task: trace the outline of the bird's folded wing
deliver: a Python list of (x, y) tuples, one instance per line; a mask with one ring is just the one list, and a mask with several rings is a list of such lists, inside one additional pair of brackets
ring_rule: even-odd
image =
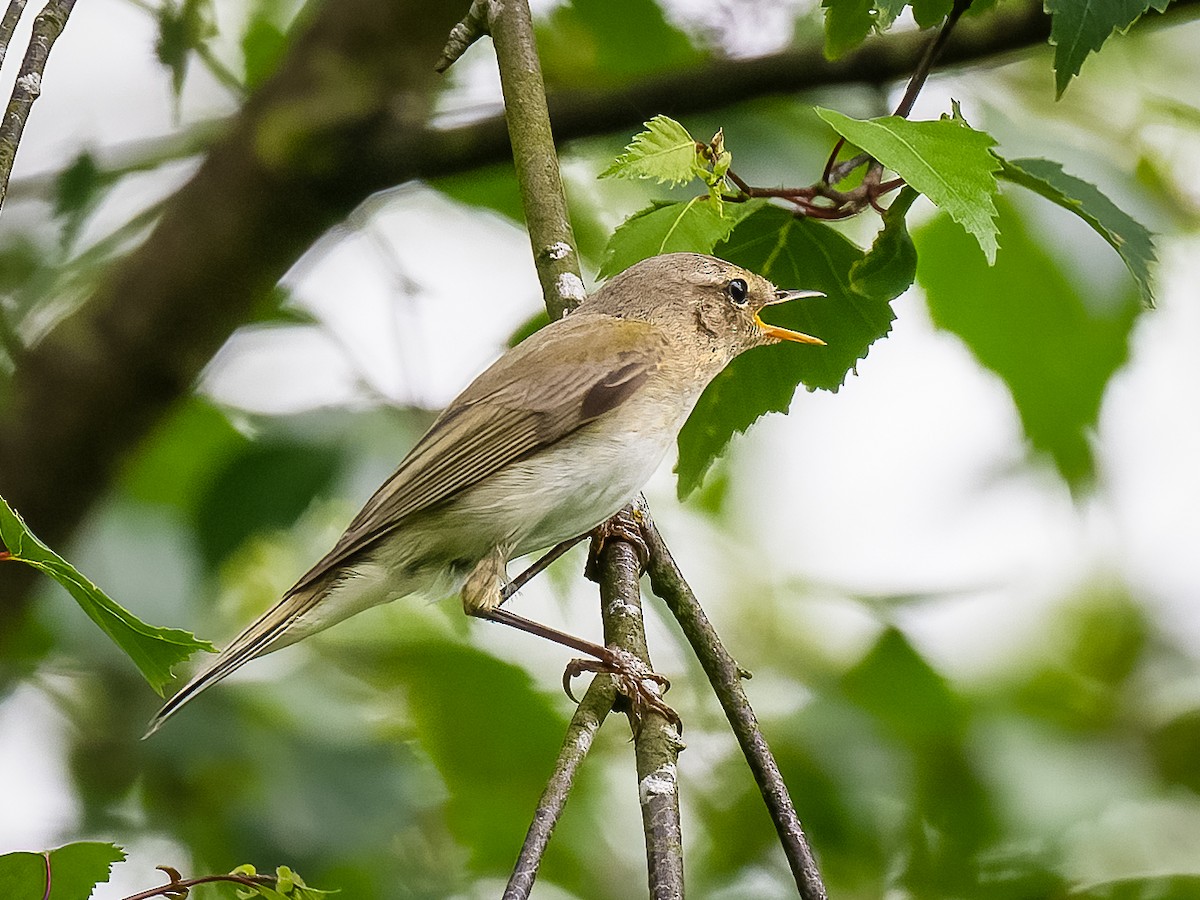
[(623, 404), (660, 365), (667, 342), (656, 325), (594, 314), (570, 316), (547, 327), (538, 337), (505, 354), (448, 406), (392, 475), (368, 501), (335, 546), (292, 589), (299, 590), (391, 530), (414, 513), (434, 507), (516, 461), (554, 443)]

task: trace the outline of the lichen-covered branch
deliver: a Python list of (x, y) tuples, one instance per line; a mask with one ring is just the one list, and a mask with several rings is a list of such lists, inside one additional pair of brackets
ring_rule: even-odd
[[(651, 900), (682, 900), (684, 893), (683, 859), (677, 762), (682, 745), (676, 726), (656, 710), (632, 711), (639, 791), (646, 845)], [(616, 535), (605, 541), (600, 551), (600, 589), (606, 644), (618, 646), (635, 655), (648, 669), (652, 669), (645, 637), (640, 590), (641, 562), (633, 545)], [(640, 500), (618, 515), (637, 519), (645, 515), (645, 504)]]
[(741, 685), (741, 670), (724, 647), (674, 560), (661, 535), (648, 515), (644, 515), (641, 522), (643, 537), (650, 552), (648, 572), (653, 590), (670, 608), (707, 674), (763, 796), (800, 893), (804, 900), (825, 900), (826, 892), (816, 862), (781, 774)]

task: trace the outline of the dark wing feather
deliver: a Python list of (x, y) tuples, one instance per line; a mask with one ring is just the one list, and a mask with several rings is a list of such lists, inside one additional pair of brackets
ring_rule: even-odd
[(660, 364), (667, 342), (658, 328), (642, 322), (600, 315), (575, 315), (551, 324), (534, 338), (507, 352), (452, 402), (350, 524), (334, 548), (303, 577), (292, 590), (301, 589), (399, 525), (408, 515), (436, 506), (515, 461), (566, 436), (628, 400)]

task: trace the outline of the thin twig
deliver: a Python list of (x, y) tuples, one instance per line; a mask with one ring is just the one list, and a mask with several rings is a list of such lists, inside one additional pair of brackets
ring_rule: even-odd
[(532, 889), (538, 869), (554, 828), (564, 808), (578, 770), (591, 747), (597, 732), (612, 708), (617, 695), (616, 687), (611, 676), (599, 675), (593, 680), (573, 716), (551, 776), (540, 798), (522, 848), (504, 892), (503, 900), (526, 900)]
[(40, 94), (42, 78), (51, 48), (64, 28), (76, 0), (51, 0), (34, 20), (32, 34), (3, 119), (0, 123), (0, 207), (3, 203), (15, 156), (32, 104)]
[(277, 884), (276, 876), (258, 875), (252, 876), (237, 874), (223, 874), (203, 876), (190, 879), (178, 879), (173, 869), (168, 872), (171, 880), (166, 884), (122, 898), (122, 900), (150, 900), (155, 897), (185, 897), (190, 887), (212, 883), (229, 883), (252, 887), (261, 886), (272, 887)]
[(958, 21), (971, 5), (972, 0), (955, 0), (953, 7), (935, 38), (929, 45), (914, 71), (901, 101), (893, 114), (905, 118), (909, 115), (920, 91), (938, 59)]
[(10, 0), (3, 16), (0, 20), (0, 66), (2, 66), (10, 41), (26, 4), (27, 0)]
[(735, 661), (725, 649), (651, 519), (645, 514), (642, 523), (642, 533), (650, 552), (648, 572), (654, 592), (667, 604), (694, 650), (710, 681), (755, 778), (776, 829), (801, 897), (805, 900), (825, 900), (827, 895), (817, 865), (778, 767), (740, 683), (742, 672)]
[(488, 17), (487, 0), (473, 0), (468, 12), (461, 21), (452, 28), (445, 47), (434, 68), (438, 73), (443, 73), (466, 52), (469, 47), (488, 32)]
[[(649, 887), (651, 900), (683, 900), (684, 880), (677, 765), (679, 753), (683, 746), (675, 726), (663, 714), (651, 709), (637, 710), (636, 706), (629, 712), (633, 726), (639, 790), (647, 854)], [(652, 669), (645, 636), (640, 590), (641, 562), (633, 545), (620, 537), (618, 533), (606, 538), (599, 552), (601, 596), (606, 644), (615, 644), (634, 654), (648, 669)], [(640, 498), (617, 515), (636, 529), (648, 514), (644, 499)]]

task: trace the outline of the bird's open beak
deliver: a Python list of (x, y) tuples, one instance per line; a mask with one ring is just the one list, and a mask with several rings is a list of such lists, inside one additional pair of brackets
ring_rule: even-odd
[[(759, 316), (755, 313), (754, 322), (767, 337), (807, 344), (826, 345), (823, 340), (806, 334), (790, 330), (763, 322)], [(796, 299), (820, 297), (826, 296), (823, 292), (800, 290), (776, 290), (774, 299), (764, 305), (770, 306), (784, 303)]]

